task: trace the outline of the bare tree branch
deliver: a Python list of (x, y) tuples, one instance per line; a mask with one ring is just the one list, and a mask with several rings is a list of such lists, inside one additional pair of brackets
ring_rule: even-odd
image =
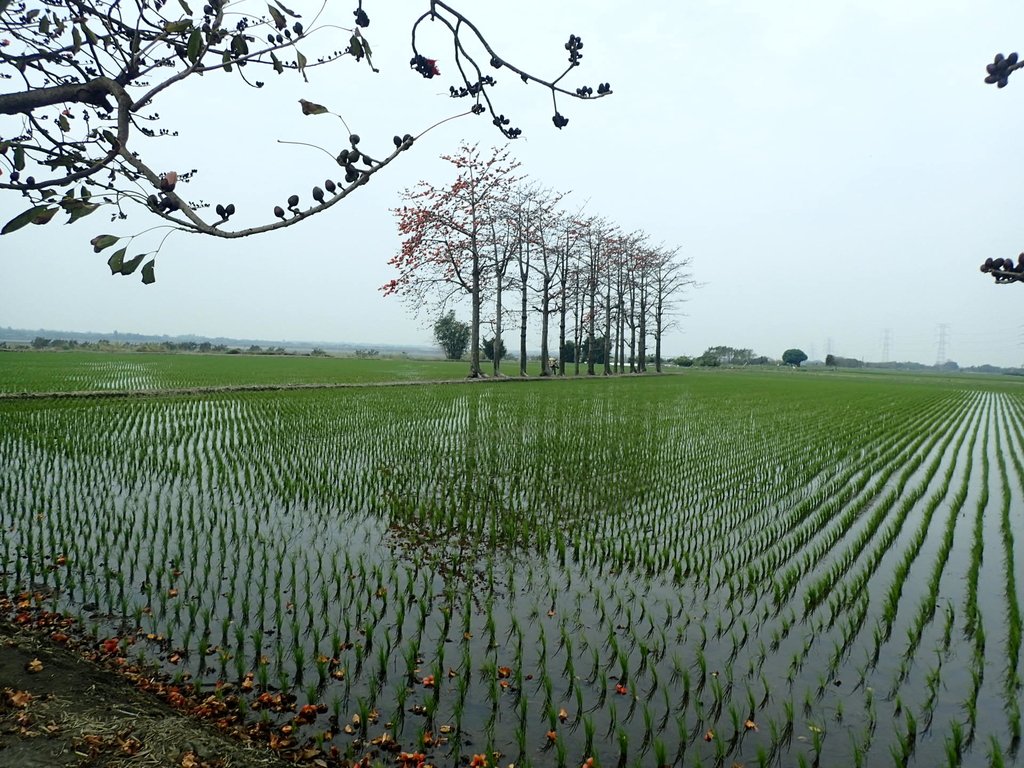
[[(229, 239), (247, 237), (293, 226), (338, 204), (414, 145), (416, 137), (409, 134), (393, 137), (394, 149), (380, 161), (362, 151), (355, 133), (341, 139), (345, 144), (331, 168), (342, 167), (344, 179), (323, 181), (312, 187), (313, 205), (300, 206), (296, 194), (272, 207), (276, 218), (264, 224), (236, 229), (224, 226), (235, 213), (234, 205), (217, 205), (215, 221), (204, 211), (206, 204), (189, 201), (181, 191), (196, 171), (157, 172), (146, 160), (148, 141), (175, 133), (171, 129), (149, 127), (160, 119), (158, 113), (144, 114), (172, 89), (202, 87), (195, 75), (210, 77), (237, 75), (248, 85), (261, 88), (263, 81), (246, 76), (246, 71), (307, 76), (307, 71), (348, 59), (371, 62), (372, 51), (365, 31), (371, 20), (358, 1), (347, 48), (299, 51), (341, 28), (319, 21), (325, 2), (309, 24), (283, 5), (248, 1), (207, 0), (201, 8), (155, 0), (128, 3), (106, 0), (0, 0), (0, 83), (19, 82), (19, 87), (0, 93), (0, 190), (19, 194), (31, 206), (0, 228), (2, 235), (31, 224), (46, 224), (62, 209), (73, 222), (106, 205), (122, 220), (132, 207), (141, 207), (175, 230)], [(471, 42), (498, 61), (480, 29), (445, 1), (423, 0), (428, 10), (413, 22), (413, 67), (423, 76), (438, 74), (435, 63), (416, 52), (416, 29), (423, 19), (438, 19), (447, 27), (459, 56), (462, 85), (452, 94), (474, 96), (476, 105), (447, 120), (494, 109), (489, 92), (497, 83), (483, 75), (466, 43)], [(524, 80), (576, 98), (590, 97), (585, 89), (574, 94), (557, 85), (564, 75), (549, 81), (501, 62)], [(102, 234), (91, 241), (96, 253), (113, 245), (122, 237)], [(569, 71), (579, 65), (581, 40), (571, 35)], [(493, 121), (507, 137), (519, 134), (501, 114)], [(328, 108), (302, 100), (303, 114), (329, 113)], [(143, 271), (144, 283), (153, 280), (152, 259)], [(109, 264), (116, 273), (120, 262), (114, 257)], [(603, 83), (599, 96), (611, 92)]]

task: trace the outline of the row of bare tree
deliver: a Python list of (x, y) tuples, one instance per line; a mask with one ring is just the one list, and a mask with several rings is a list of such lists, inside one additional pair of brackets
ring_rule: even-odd
[(402, 194), (405, 205), (395, 211), (403, 247), (390, 262), (399, 275), (381, 287), (385, 295), (399, 295), (417, 310), (438, 314), (451, 304), (468, 299), (471, 308), (470, 377), (481, 376), (481, 331), (485, 303), (494, 345), (493, 373), (500, 376), (500, 348), (505, 322), (518, 315), (520, 376), (526, 374), (528, 333), (531, 317), (539, 319), (540, 355), (543, 376), (552, 375), (550, 340), (553, 325), (557, 325), (559, 361), (563, 350), (572, 349), (572, 361), (556, 366), (559, 374), (571, 363), (579, 374), (582, 362), (591, 376), (600, 364), (603, 373), (645, 372), (651, 340), (656, 370), (661, 371), (662, 341), (686, 289), (694, 285), (689, 258), (681, 258), (679, 249), (653, 244), (646, 232), (625, 232), (605, 218), (564, 208), (564, 195), (543, 187), (518, 174), (519, 165), (504, 148), (482, 152), (477, 146), (463, 145), (456, 154), (441, 156), (456, 168), (456, 179), (443, 187), (424, 181)]

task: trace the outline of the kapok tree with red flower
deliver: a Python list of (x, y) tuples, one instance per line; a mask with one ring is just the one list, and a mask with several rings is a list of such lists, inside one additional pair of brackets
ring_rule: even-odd
[[(346, 128), (327, 179), (320, 170), (307, 195), (268, 202), (263, 212), (241, 211), (229, 200), (213, 205), (189, 198), (182, 188), (198, 173), (197, 169), (159, 169), (146, 160), (150, 145), (174, 136), (174, 129), (158, 128), (160, 99), (171, 90), (200, 87), (215, 77), (234, 77), (242, 85), (260, 89), (269, 76), (311, 76), (314, 70), (364, 60), (374, 72), (368, 14), (359, 0), (341, 46), (337, 43), (338, 26), (313, 22), (307, 27), (301, 13), (280, 2), (205, 0), (136, 0), (128, 4), (103, 0), (0, 0), (0, 190), (23, 197), (26, 209), (0, 227), (0, 235), (61, 218), (71, 223), (104, 208), (117, 221), (137, 209), (157, 218), (166, 229), (223, 238), (241, 238), (289, 227), (336, 205), (412, 147), (417, 137), (400, 129), (392, 139), (364, 140)], [(609, 84), (565, 88), (561, 81), (580, 64), (582, 41), (573, 35), (566, 44), (570, 66), (555, 79), (537, 77), (500, 56), (468, 17), (441, 0), (424, 0), (425, 9), (412, 26), (412, 70), (427, 79), (442, 76), (435, 55), (417, 50), (417, 30), (432, 21), (449, 31), (454, 57), (452, 96), (473, 102), (465, 114), (488, 114), (508, 139), (521, 134), (496, 108), (491, 94), (498, 82), (476, 62), (486, 56), (491, 68), (508, 69), (524, 81), (549, 89), (555, 101), (554, 125), (562, 128), (568, 120), (558, 112), (557, 96), (590, 99), (610, 94)], [(107, 261), (112, 273), (126, 275), (141, 267), (144, 284), (154, 282), (154, 251), (129, 257), (127, 237), (101, 233), (89, 241), (96, 253), (121, 245)], [(302, 115), (330, 114), (326, 106), (300, 99)], [(307, 3), (290, 0), (302, 11)]]
[(388, 262), (400, 273), (380, 288), (385, 295), (399, 295), (419, 309), (427, 308), (439, 315), (452, 303), (468, 297), (471, 307), (470, 378), (481, 377), (480, 350), (481, 307), (486, 289), (495, 277), (487, 268), (486, 254), (492, 247), (504, 217), (505, 207), (517, 180), (515, 174), (519, 163), (511, 158), (507, 149), (493, 149), (484, 154), (476, 145), (463, 145), (455, 154), (441, 156), (456, 168), (456, 177), (450, 184), (440, 186), (424, 181), (401, 194), (405, 205), (394, 211), (402, 241), (400, 252)]

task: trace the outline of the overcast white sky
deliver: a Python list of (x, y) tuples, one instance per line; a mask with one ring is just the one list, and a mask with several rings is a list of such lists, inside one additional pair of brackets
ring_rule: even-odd
[[(1024, 158), (1024, 75), (1016, 74), (1002, 92), (981, 82), (993, 54), (1024, 47), (1024, 5), (1006, 0), (786, 0), (667, 0), (630, 5), (602, 0), (521, 0), (516, 3), (461, 3), (506, 58), (543, 75), (560, 71), (569, 32), (584, 38), (584, 60), (571, 85), (611, 81), (615, 96), (591, 103), (560, 103), (571, 124), (557, 132), (546, 92), (499, 73), (495, 97), (525, 135), (511, 147), (529, 175), (628, 230), (643, 229), (657, 242), (680, 246), (702, 287), (693, 291), (665, 345), (666, 354), (697, 354), (710, 345), (744, 346), (775, 357), (794, 345), (819, 358), (828, 352), (879, 361), (888, 336), (888, 360), (937, 361), (941, 324), (947, 327), (946, 357), (962, 364), (1020, 365), (1024, 358), (1024, 285), (996, 286), (977, 269), (985, 257), (1012, 257), (1024, 249), (1024, 227), (1016, 184)], [(112, 226), (96, 214), (70, 226), (30, 227), (0, 238), (0, 326), (260, 338), (430, 344), (431, 317), (418, 317), (376, 289), (393, 276), (387, 262), (400, 245), (390, 208), (399, 204), (399, 191), (422, 178), (443, 181), (449, 169), (437, 157), (463, 140), (501, 143), (484, 117), (458, 119), (438, 128), (346, 202), (301, 226), (257, 238), (226, 242), (173, 234), (158, 257), (156, 285), (108, 275), (105, 254), (94, 255), (87, 241), (102, 232), (131, 235), (155, 223), (140, 213)], [(422, 46), (438, 58), (443, 77), (425, 81), (409, 70), (408, 29), (425, 1), (367, 1), (377, 75), (352, 61), (310, 72), (310, 82), (270, 75), (263, 91), (248, 89), (231, 76), (194, 81), (157, 105), (165, 126), (182, 134), (143, 151), (157, 169), (202, 171), (186, 195), (237, 205), (239, 223), (266, 221), (274, 205), (337, 174), (337, 167), (315, 150), (276, 144), (277, 139), (311, 142), (336, 152), (344, 146), (342, 129), (331, 116), (302, 117), (296, 99), (318, 101), (343, 114), (371, 154), (386, 154), (393, 134), (415, 133), (465, 106), (446, 97), (452, 61), (448, 45)], [(0, 198), (0, 221), (25, 208), (20, 198)], [(353, 3), (329, 0), (340, 24), (350, 25)], [(289, 6), (311, 15), (318, 3), (293, 0)]]

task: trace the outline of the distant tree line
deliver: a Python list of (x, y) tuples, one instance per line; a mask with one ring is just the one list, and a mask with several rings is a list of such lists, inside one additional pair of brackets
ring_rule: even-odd
[[(466, 144), (456, 154), (442, 157), (455, 168), (455, 180), (442, 186), (424, 181), (402, 194), (405, 205), (395, 211), (402, 245), (390, 263), (399, 274), (380, 288), (385, 295), (399, 295), (417, 310), (445, 320), (453, 305), (469, 302), (469, 338), (463, 352), (469, 351), (470, 377), (483, 376), (482, 359), (489, 358), (494, 375), (500, 375), (506, 326), (518, 328), (519, 375), (526, 375), (528, 335), (538, 337), (543, 376), (564, 373), (570, 364), (577, 375), (583, 365), (588, 375), (645, 371), (652, 356), (655, 369), (660, 371), (663, 358), (662, 341), (686, 290), (694, 285), (689, 258), (680, 257), (679, 249), (654, 243), (644, 231), (627, 232), (603, 217), (567, 209), (562, 203), (566, 195), (544, 188), (518, 175), (519, 164), (503, 148), (485, 152)], [(552, 366), (554, 348), (562, 365)], [(490, 353), (484, 352), (484, 326)]]
[[(181, 353), (242, 354), (243, 350), (220, 343), (185, 341), (176, 342), (172, 341), (135, 343), (115, 342), (103, 339), (95, 341), (83, 341), (72, 339), (49, 338), (37, 336), (28, 344), (34, 350), (77, 350)], [(271, 347), (262, 347), (258, 345), (251, 345), (243, 352), (247, 354), (270, 355), (292, 355), (297, 353), (290, 352), (281, 346)], [(22, 345), (3, 342), (0, 348), (12, 349)]]
[(825, 361), (825, 365), (829, 367), (860, 368), (864, 366), (864, 362), (855, 358), (847, 358), (831, 354), (827, 354)]
[(682, 367), (698, 366), (703, 367), (734, 366), (767, 365), (776, 362), (765, 356), (756, 354), (749, 348), (733, 348), (729, 346), (719, 345), (709, 347), (698, 357), (681, 356), (674, 358), (672, 362), (677, 366)]

